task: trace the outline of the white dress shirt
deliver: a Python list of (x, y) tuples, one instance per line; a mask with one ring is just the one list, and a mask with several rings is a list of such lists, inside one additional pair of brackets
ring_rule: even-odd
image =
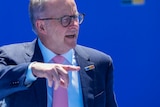
[[(69, 103), (68, 107), (83, 107), (83, 100), (81, 87), (79, 74), (78, 72), (80, 71), (71, 71), (67, 72), (69, 73), (69, 83), (67, 91), (68, 89), (68, 105)], [(51, 51), (43, 45), (41, 41), (38, 38), (38, 42), (40, 49), (41, 50), (44, 61), (46, 63), (50, 62), (51, 59), (55, 56), (57, 55)], [(62, 55), (70, 64), (71, 65), (75, 65), (75, 66), (77, 65), (74, 52), (75, 53), (73, 49), (70, 50), (66, 53)], [(47, 82), (47, 107), (52, 107), (52, 95), (55, 94), (51, 92), (53, 92), (53, 88), (49, 87)], [(32, 82), (36, 80), (36, 78), (34, 77), (30, 68), (30, 67), (29, 65), (28, 70), (26, 81), (28, 84), (28, 82)], [(62, 102), (63, 104), (63, 101)]]

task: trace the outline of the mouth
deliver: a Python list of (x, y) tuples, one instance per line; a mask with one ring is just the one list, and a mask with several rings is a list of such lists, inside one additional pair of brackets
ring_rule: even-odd
[(76, 34), (72, 34), (74, 35), (66, 35), (67, 38), (75, 38), (76, 36)]

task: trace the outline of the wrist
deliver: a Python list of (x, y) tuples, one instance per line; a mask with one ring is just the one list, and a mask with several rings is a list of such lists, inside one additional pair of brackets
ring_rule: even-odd
[(32, 62), (29, 66), (30, 70), (31, 68), (32, 74), (36, 79), (37, 77), (35, 71), (34, 73), (35, 64), (38, 62)]
[(28, 88), (32, 83), (32, 82), (36, 80), (38, 78), (32, 73), (32, 69), (31, 69), (33, 64), (36, 62), (34, 62), (30, 63), (30, 65), (28, 67), (28, 68), (26, 75), (25, 84)]

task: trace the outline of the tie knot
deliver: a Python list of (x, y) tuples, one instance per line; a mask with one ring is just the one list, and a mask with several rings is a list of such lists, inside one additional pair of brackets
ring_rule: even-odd
[(57, 63), (62, 64), (64, 62), (65, 58), (63, 56), (59, 55), (58, 55), (54, 57), (53, 60), (56, 64)]

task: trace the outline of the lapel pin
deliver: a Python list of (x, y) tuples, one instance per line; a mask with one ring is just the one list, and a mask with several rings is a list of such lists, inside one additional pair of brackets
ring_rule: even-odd
[(84, 68), (86, 72), (87, 71), (95, 69), (95, 66), (93, 65), (89, 65), (91, 66), (88, 66)]

